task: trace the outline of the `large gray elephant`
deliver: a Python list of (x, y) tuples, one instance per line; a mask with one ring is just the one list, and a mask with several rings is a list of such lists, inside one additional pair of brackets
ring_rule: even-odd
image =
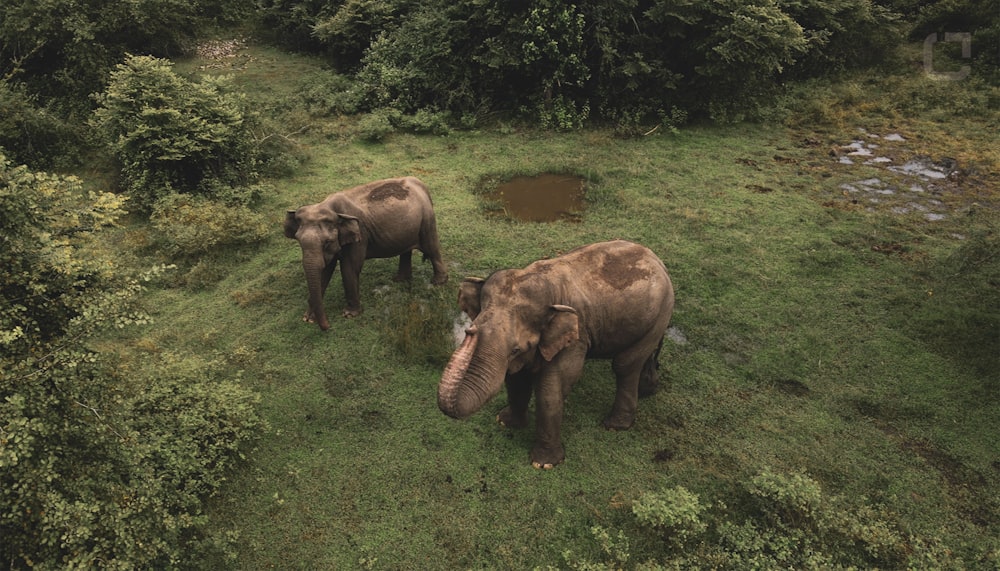
[(439, 285), (447, 282), (447, 272), (441, 253), (432, 202), (426, 186), (414, 176), (375, 181), (330, 195), (322, 202), (287, 211), (284, 226), (285, 237), (297, 239), (301, 247), (303, 264), (308, 290), (308, 309), (303, 317), (305, 321), (315, 321), (323, 331), (330, 327), (324, 308), (323, 297), (339, 260), (347, 307), (343, 312), (344, 317), (354, 317), (362, 312), (359, 291), (359, 278), (365, 259), (400, 256), (396, 280), (409, 280), (412, 272), (412, 250), (419, 249), (433, 263), (432, 283)]
[(536, 440), (529, 458), (536, 468), (550, 468), (562, 462), (565, 456), (560, 432), (565, 398), (582, 373), (586, 358), (611, 358), (617, 386), (613, 408), (603, 424), (609, 429), (628, 430), (635, 420), (638, 397), (654, 393), (657, 385), (658, 354), (674, 308), (673, 286), (662, 261), (647, 247), (621, 240), (583, 246), (556, 258), (537, 261), (522, 269), (499, 270), (485, 279), (467, 277), (460, 286), (459, 307), (473, 320), (462, 343), (445, 368), (438, 389), (438, 407), (449, 416), (462, 419), (477, 411), (506, 385), (509, 403), (496, 418), (503, 425), (517, 429), (528, 424), (528, 405), (534, 391), (536, 402)]

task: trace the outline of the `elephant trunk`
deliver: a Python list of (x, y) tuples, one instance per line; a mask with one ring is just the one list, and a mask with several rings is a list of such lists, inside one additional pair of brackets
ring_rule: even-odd
[(322, 252), (318, 254), (309, 254), (303, 251), (303, 266), (308, 289), (308, 303), (311, 314), (321, 329), (325, 331), (331, 328), (324, 309), (323, 297), (324, 291), (322, 276), (326, 264)]
[(453, 354), (442, 375), (438, 393), (438, 403), (441, 411), (452, 418), (463, 419), (477, 411), (488, 401), (499, 392), (503, 385), (505, 368), (483, 364), (498, 360), (488, 358), (480, 345), (476, 327), (472, 326), (467, 331), (462, 344)]

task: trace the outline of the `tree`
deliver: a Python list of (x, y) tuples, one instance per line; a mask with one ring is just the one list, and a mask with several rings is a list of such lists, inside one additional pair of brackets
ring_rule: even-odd
[(120, 163), (123, 185), (140, 209), (150, 211), (158, 200), (173, 193), (199, 194), (207, 196), (233, 194), (232, 187), (244, 186), (256, 179), (260, 153), (253, 135), (254, 117), (247, 111), (244, 96), (225, 90), (225, 79), (209, 77), (200, 82), (187, 80), (174, 73), (170, 62), (149, 56), (130, 56), (112, 72), (108, 89), (97, 97), (98, 105), (92, 123), (108, 143), (112, 153)]

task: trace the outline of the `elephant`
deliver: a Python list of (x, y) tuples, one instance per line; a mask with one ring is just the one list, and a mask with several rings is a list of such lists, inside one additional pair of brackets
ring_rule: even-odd
[(674, 307), (674, 288), (663, 262), (650, 249), (630, 241), (618, 240), (582, 246), (555, 258), (538, 260), (521, 269), (505, 269), (494, 272), (487, 278), (465, 278), (459, 288), (458, 304), (471, 320), (464, 338), (447, 363), (438, 386), (438, 406), (444, 414), (460, 420), (471, 415), (506, 387), (509, 404), (496, 416), (500, 425), (520, 429), (528, 424), (528, 406), (534, 391), (536, 433), (529, 459), (535, 468), (552, 468), (566, 459), (561, 434), (564, 399), (582, 374), (586, 358), (611, 359), (617, 387), (613, 408), (602, 424), (610, 430), (626, 430), (635, 423), (638, 396), (647, 396), (656, 391), (659, 353)]
[(362, 313), (359, 291), (359, 278), (365, 259), (399, 257), (398, 271), (394, 279), (398, 281), (410, 280), (412, 272), (412, 250), (420, 249), (425, 260), (430, 260), (433, 266), (432, 284), (439, 285), (447, 283), (448, 275), (442, 257), (432, 200), (425, 184), (416, 177), (403, 177), (375, 181), (331, 194), (321, 202), (287, 211), (284, 223), (284, 235), (298, 241), (302, 251), (302, 261), (308, 289), (308, 308), (302, 320), (317, 323), (324, 332), (330, 328), (322, 299), (339, 260), (346, 301), (343, 317), (354, 317)]

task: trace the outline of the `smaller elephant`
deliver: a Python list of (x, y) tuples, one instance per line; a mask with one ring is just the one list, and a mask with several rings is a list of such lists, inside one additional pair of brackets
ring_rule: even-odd
[(674, 306), (674, 289), (663, 262), (650, 250), (638, 244), (620, 240), (582, 246), (559, 257), (537, 261), (522, 269), (499, 270), (485, 279), (467, 277), (460, 286), (459, 306), (472, 320), (463, 341), (443, 371), (438, 390), (438, 407), (449, 416), (461, 419), (473, 414), (506, 385), (509, 404), (496, 417), (501, 424), (515, 429), (528, 425), (528, 404), (534, 392), (536, 439), (529, 458), (536, 468), (551, 468), (565, 459), (561, 435), (564, 399), (582, 374), (586, 358), (611, 358), (617, 387), (614, 405), (604, 424), (608, 429), (629, 429), (635, 421), (638, 398), (656, 391), (659, 352)]
[(399, 256), (398, 272), (394, 279), (398, 281), (410, 279), (412, 271), (412, 251), (418, 248), (433, 266), (432, 284), (439, 285), (447, 282), (447, 270), (442, 258), (435, 216), (430, 195), (425, 184), (414, 176), (375, 181), (332, 194), (321, 202), (287, 211), (284, 223), (284, 235), (299, 242), (308, 290), (308, 309), (303, 317), (305, 321), (317, 323), (323, 331), (330, 327), (324, 308), (323, 297), (339, 260), (347, 305), (343, 313), (344, 317), (354, 317), (362, 312), (359, 290), (359, 277), (365, 260), (371, 258), (386, 258)]

